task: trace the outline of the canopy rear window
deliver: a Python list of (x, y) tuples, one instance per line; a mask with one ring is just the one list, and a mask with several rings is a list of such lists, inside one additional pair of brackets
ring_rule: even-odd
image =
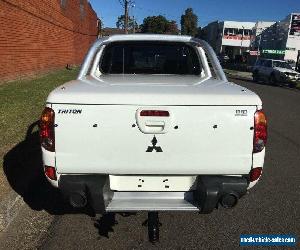
[(194, 47), (191, 46), (184, 43), (164, 42), (148, 42), (142, 41), (136, 42), (117, 42), (107, 45), (104, 51), (100, 64), (100, 71), (104, 74), (168, 74), (191, 75), (201, 75), (201, 67), (197, 52)]

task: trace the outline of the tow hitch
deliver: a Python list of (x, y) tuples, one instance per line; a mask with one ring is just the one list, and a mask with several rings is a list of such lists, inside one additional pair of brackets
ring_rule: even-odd
[(161, 225), (161, 223), (159, 221), (158, 212), (148, 212), (148, 219), (147, 223), (148, 227), (148, 238), (150, 242), (155, 243), (159, 241), (159, 228)]

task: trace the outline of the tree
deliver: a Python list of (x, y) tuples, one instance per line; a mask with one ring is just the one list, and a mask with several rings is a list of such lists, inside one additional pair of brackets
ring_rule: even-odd
[[(125, 15), (122, 15), (118, 17), (118, 19), (116, 23), (116, 27), (120, 29), (125, 29)], [(130, 17), (128, 17), (128, 28), (133, 30), (134, 28), (137, 29), (138, 27), (138, 26), (137, 22)]]
[(98, 38), (102, 36), (102, 30), (103, 24), (102, 20), (98, 18), (97, 21), (97, 36)]
[(179, 34), (178, 26), (177, 25), (176, 21), (172, 20), (167, 24), (166, 34), (172, 34), (176, 35)]
[(125, 34), (128, 34), (129, 21), (129, 17), (128, 12), (129, 6), (135, 5), (134, 4), (134, 0), (119, 0), (119, 1), (121, 5), (124, 9), (124, 28)]
[(203, 31), (201, 27), (198, 27), (197, 30), (197, 34), (195, 36), (198, 38), (202, 38), (203, 36)]
[(198, 16), (193, 13), (193, 9), (192, 8), (188, 8), (185, 10), (185, 14), (181, 16), (181, 33), (184, 35), (189, 35), (194, 36), (197, 34), (198, 30)]
[(143, 33), (147, 33), (166, 34), (178, 34), (178, 28), (176, 22), (172, 20), (172, 21), (167, 20), (164, 16), (160, 15), (158, 16), (150, 16), (146, 17), (143, 21), (143, 23), (141, 26), (141, 32)]

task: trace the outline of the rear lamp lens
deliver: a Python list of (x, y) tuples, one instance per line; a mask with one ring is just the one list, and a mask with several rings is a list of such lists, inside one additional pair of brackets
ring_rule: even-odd
[(253, 153), (261, 152), (264, 148), (267, 142), (267, 120), (265, 115), (263, 111), (261, 110), (257, 110), (254, 116), (254, 132), (253, 149)]
[(49, 166), (45, 166), (44, 168), (45, 174), (49, 179), (53, 180), (57, 180), (56, 171), (54, 167)]
[(39, 123), (40, 131), (40, 139), (42, 147), (43, 147), (47, 150), (53, 152), (55, 151), (55, 146), (54, 127), (54, 122), (55, 114), (53, 110), (51, 108), (47, 107), (46, 107), (43, 112), (40, 119), (40, 125)]
[(258, 168), (254, 168), (250, 171), (249, 176), (250, 183), (251, 182), (258, 180), (262, 173), (262, 168), (260, 167), (256, 167)]
[(149, 116), (164, 117), (168, 117), (170, 116), (169, 111), (161, 110), (143, 110), (140, 112), (140, 116)]

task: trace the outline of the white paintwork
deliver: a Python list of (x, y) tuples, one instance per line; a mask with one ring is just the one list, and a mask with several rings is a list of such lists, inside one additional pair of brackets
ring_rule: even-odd
[[(133, 176), (124, 178), (120, 175), (143, 175), (147, 180), (147, 184), (141, 188), (145, 191), (159, 191), (167, 189), (161, 185), (161, 177), (156, 177), (162, 175), (170, 177), (170, 191), (188, 191), (192, 186), (195, 176), (203, 174), (220, 175), (237, 175), (248, 174), (253, 164), (252, 155), (253, 130), (249, 130), (253, 125), (253, 116), (255, 112), (262, 104), (260, 98), (254, 93), (249, 90), (237, 85), (226, 81), (221, 68), (216, 68), (221, 80), (213, 79), (205, 56), (204, 50), (198, 47), (197, 51), (203, 67), (203, 74), (199, 76), (155, 75), (102, 75), (97, 66), (103, 47), (99, 47), (100, 52), (96, 55), (89, 74), (83, 70), (77, 80), (66, 83), (52, 91), (47, 100), (47, 105), (52, 107), (55, 112), (55, 123), (59, 126), (55, 127), (56, 153), (43, 151), (44, 164), (55, 164), (59, 180), (60, 174), (110, 174), (111, 188), (127, 191), (136, 190), (137, 177)], [(113, 36), (105, 40), (106, 45), (110, 41), (133, 40), (151, 40), (191, 42), (191, 38), (182, 36), (133, 35)], [(156, 109), (167, 110), (171, 113), (169, 118), (142, 118), (138, 116), (140, 109)], [(155, 133), (158, 144), (164, 152), (146, 152), (147, 146), (152, 146), (151, 142)], [(185, 203), (181, 197), (173, 207), (187, 206), (187, 210), (197, 208)], [(58, 110), (74, 110), (81, 110), (81, 114), (65, 113)], [(247, 110), (247, 116), (236, 116), (236, 110)], [(110, 210), (118, 209), (119, 205), (112, 206)], [(58, 182), (51, 181), (52, 185), (58, 186)], [(263, 157), (259, 152), (260, 158), (263, 164)], [(145, 175), (158, 175), (152, 178)], [(135, 128), (132, 124), (139, 124)]]
[(161, 35), (155, 34), (130, 34), (126, 35), (115, 35), (108, 37), (107, 36), (107, 41), (111, 42), (118, 41), (162, 41), (181, 42), (190, 42), (192, 37), (191, 36), (187, 36), (181, 35), (183, 36), (173, 35), (167, 35), (159, 34)]
[(160, 110), (167, 111), (171, 114), (171, 110), (169, 108), (161, 107), (153, 107), (145, 106), (147, 107), (142, 107), (136, 110), (135, 117), (137, 124), (137, 125), (141, 132), (147, 134), (164, 134), (168, 132), (172, 123), (172, 117), (174, 116), (170, 115), (169, 117), (154, 117), (140, 116), (140, 112), (143, 110)]
[[(56, 142), (56, 156), (57, 172), (67, 174), (77, 173), (130, 174), (248, 174), (252, 164), (252, 152), (253, 130), (249, 130), (253, 123), (253, 116), (256, 110), (256, 106), (168, 106), (164, 107), (170, 111), (170, 130), (164, 134), (155, 134), (158, 141), (157, 146), (162, 146), (163, 153), (146, 152), (147, 148), (152, 145), (153, 134), (146, 134), (140, 131), (138, 127), (132, 127), (136, 122), (136, 112), (141, 108), (148, 108), (144, 105), (97, 105), (53, 104), (52, 107), (56, 114), (55, 122), (59, 125), (55, 128)], [(58, 113), (59, 109), (82, 109), (82, 114), (66, 114)], [(237, 110), (247, 110), (248, 116), (235, 116)], [(150, 109), (158, 109), (162, 106), (149, 106)], [(99, 124), (96, 128), (92, 124)], [(212, 128), (215, 124), (218, 128)], [(200, 94), (197, 98), (202, 99)], [(173, 128), (178, 125), (178, 129)]]
[(48, 103), (68, 103), (72, 104), (77, 103), (87, 104), (120, 105), (190, 105), (261, 105), (261, 100), (255, 93), (243, 87), (232, 83), (211, 79), (204, 81), (200, 77), (194, 76), (158, 75), (109, 75), (98, 78), (88, 77), (84, 80), (75, 80), (67, 83), (51, 92), (47, 100)]

